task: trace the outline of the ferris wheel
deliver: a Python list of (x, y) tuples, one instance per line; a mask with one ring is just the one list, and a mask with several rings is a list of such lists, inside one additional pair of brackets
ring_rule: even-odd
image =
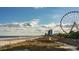
[(60, 25), (60, 26), (64, 33), (68, 33), (72, 31), (79, 31), (79, 11), (71, 11), (67, 13), (61, 18)]

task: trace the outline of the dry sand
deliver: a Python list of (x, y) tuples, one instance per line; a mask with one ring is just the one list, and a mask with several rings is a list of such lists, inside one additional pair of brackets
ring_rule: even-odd
[(22, 42), (26, 41), (27, 39), (27, 41), (30, 40), (30, 41), (34, 39), (35, 39), (39, 38), (37, 37), (33, 38), (28, 38), (30, 39), (24, 38), (17, 38), (11, 39), (7, 40), (9, 39), (5, 40), (0, 40), (0, 47), (2, 47), (6, 45), (16, 44)]

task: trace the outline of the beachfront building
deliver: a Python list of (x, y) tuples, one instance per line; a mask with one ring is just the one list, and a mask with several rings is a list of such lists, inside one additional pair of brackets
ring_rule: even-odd
[(48, 35), (51, 36), (52, 34), (52, 29), (48, 30)]

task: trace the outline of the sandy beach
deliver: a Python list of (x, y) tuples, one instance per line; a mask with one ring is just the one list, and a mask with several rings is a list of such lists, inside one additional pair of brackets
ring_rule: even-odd
[(64, 43), (59, 42), (55, 42), (52, 40), (47, 40), (47, 36), (46, 38), (44, 37), (35, 37), (33, 38), (28, 38), (30, 39), (24, 38), (18, 38), (10, 40), (11, 39), (7, 40), (0, 40), (0, 50), (3, 51), (20, 51), (18, 50), (25, 51), (23, 50), (28, 51), (28, 50), (33, 51), (59, 51), (62, 50), (60, 51), (72, 50), (73, 47), (73, 50), (76, 50), (76, 47), (69, 45), (68, 45)]
[(5, 46), (10, 45), (16, 44), (19, 43), (30, 40), (30, 41), (38, 38), (39, 37), (32, 38), (28, 38), (30, 39), (23, 37), (25, 38), (19, 37), (17, 38), (0, 38), (0, 49)]

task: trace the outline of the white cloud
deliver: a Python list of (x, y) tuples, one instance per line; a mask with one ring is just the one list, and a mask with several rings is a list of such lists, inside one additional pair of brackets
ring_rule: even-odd
[[(40, 35), (45, 34), (46, 31), (50, 29), (54, 30), (53, 31), (53, 33), (58, 33), (62, 32), (61, 27), (60, 29), (60, 24), (56, 23), (58, 24), (51, 22), (53, 23), (46, 24), (42, 24), (38, 23), (40, 22), (40, 19), (32, 19), (31, 21), (21, 22), (23, 23), (15, 22), (11, 24), (4, 24), (8, 26), (8, 25), (12, 26), (11, 25), (13, 26), (10, 28), (9, 27), (7, 28), (6, 26), (2, 28), (3, 27), (0, 27), (1, 31), (0, 29), (0, 35), (4, 34), (3, 35), (5, 34), (8, 35)], [(3, 24), (1, 25), (0, 26), (1, 26), (5, 25)], [(13, 25), (16, 25), (14, 28)], [(17, 27), (18, 26), (20, 27)], [(4, 32), (4, 30), (5, 30), (5, 31)]]
[[(39, 19), (32, 19), (31, 21), (21, 22), (22, 23), (16, 22), (8, 24), (1, 24), (0, 27), (1, 30), (0, 31), (1, 31), (0, 34), (1, 35), (41, 35), (42, 33), (40, 30), (39, 23)], [(5, 31), (4, 32), (4, 30), (5, 30)], [(39, 31), (38, 32), (38, 30), (39, 30)]]
[(32, 19), (31, 23), (29, 23), (33, 26), (34, 26), (38, 25), (39, 21), (39, 19)]
[(48, 24), (42, 25), (43, 28), (50, 29), (54, 28), (56, 25), (55, 23), (50, 23)]
[(17, 25), (21, 27), (33, 27), (38, 25), (39, 21), (39, 19), (32, 19), (31, 21), (21, 22), (16, 22), (4, 24), (0, 24), (0, 26), (5, 26), (5, 27), (7, 26), (10, 27), (8, 26), (13, 27), (11, 26), (17, 27)]

